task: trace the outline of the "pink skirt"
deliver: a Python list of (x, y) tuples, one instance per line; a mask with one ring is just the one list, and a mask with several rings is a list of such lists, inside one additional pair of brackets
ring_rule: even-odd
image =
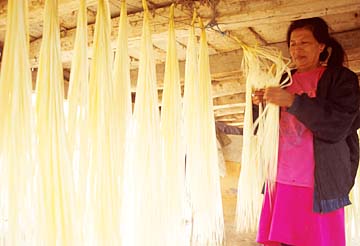
[(328, 213), (321, 214), (312, 212), (313, 196), (313, 188), (288, 185), (279, 183), (276, 183), (276, 188), (272, 197), (272, 203), (270, 204), (269, 192), (266, 192), (260, 219), (257, 240), (258, 242), (267, 246), (280, 246), (282, 243), (297, 246), (346, 246), (345, 231), (344, 208)]

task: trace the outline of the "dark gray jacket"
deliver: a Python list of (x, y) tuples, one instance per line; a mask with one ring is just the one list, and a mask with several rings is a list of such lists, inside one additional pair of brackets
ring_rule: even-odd
[(313, 210), (316, 212), (329, 212), (350, 204), (349, 193), (354, 184), (355, 178), (359, 163), (359, 142), (356, 130), (360, 127), (360, 116), (359, 112), (360, 102), (360, 95), (359, 82), (356, 74), (344, 67), (338, 67), (334, 68), (327, 68), (324, 72), (318, 83), (317, 90), (315, 98), (311, 98), (304, 94), (296, 96), (293, 104), (287, 111), (292, 114), (308, 128), (313, 132), (315, 163), (315, 181)]

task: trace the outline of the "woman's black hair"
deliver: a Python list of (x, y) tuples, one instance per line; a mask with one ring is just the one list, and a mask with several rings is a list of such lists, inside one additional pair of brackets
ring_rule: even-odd
[[(345, 58), (345, 52), (343, 48), (339, 42), (330, 36), (328, 29), (329, 29), (327, 23), (323, 19), (318, 17), (303, 19), (293, 21), (289, 27), (287, 33), (287, 43), (289, 48), (291, 34), (295, 29), (304, 28), (310, 30), (317, 41), (326, 45), (323, 51), (320, 55), (319, 60), (323, 62), (327, 60), (327, 66), (331, 67), (332, 66), (342, 66), (344, 62)], [(331, 47), (330, 58), (329, 53), (328, 48)]]

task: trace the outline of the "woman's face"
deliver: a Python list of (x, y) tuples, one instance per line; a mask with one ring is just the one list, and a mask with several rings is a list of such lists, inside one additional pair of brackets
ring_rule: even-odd
[(318, 42), (314, 37), (311, 31), (305, 28), (300, 28), (293, 30), (290, 36), (290, 54), (294, 63), (299, 72), (309, 71), (319, 66), (319, 57), (320, 53), (324, 50), (325, 46), (324, 44)]

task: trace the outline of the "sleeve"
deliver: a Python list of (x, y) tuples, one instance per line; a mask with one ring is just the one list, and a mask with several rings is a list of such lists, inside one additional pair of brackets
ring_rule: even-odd
[(328, 142), (337, 142), (343, 139), (348, 135), (354, 121), (358, 116), (359, 112), (360, 96), (359, 83), (356, 74), (345, 68), (342, 68), (332, 75), (325, 78), (328, 81), (324, 81), (328, 86), (326, 95), (322, 97), (311, 98), (304, 94), (296, 96), (293, 104), (287, 111), (292, 114), (308, 128), (311, 130), (315, 137)]

